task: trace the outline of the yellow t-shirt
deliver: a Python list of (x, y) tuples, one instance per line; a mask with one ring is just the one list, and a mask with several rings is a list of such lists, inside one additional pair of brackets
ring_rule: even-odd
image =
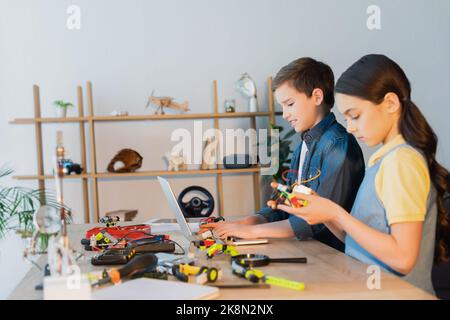
[[(427, 200), (430, 189), (430, 178), (427, 164), (421, 153), (410, 147), (405, 146), (398, 148), (382, 159), (382, 162), (375, 178), (375, 187), (377, 195), (386, 209), (387, 220), (389, 225), (402, 222), (425, 221)], [(376, 163), (388, 152), (397, 146), (406, 142), (401, 135), (397, 135), (395, 138), (375, 152), (370, 159), (368, 165), (370, 167)]]

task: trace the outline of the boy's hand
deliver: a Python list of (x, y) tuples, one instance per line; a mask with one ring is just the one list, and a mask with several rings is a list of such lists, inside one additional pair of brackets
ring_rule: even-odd
[(200, 229), (198, 233), (202, 233), (208, 230), (214, 229), (219, 226), (224, 224), (241, 225), (252, 225), (256, 223), (253, 221), (248, 222), (248, 218), (244, 218), (246, 219), (242, 219), (231, 221), (222, 221), (224, 220), (217, 222), (204, 224), (199, 226)]
[(215, 234), (217, 234), (221, 239), (225, 239), (230, 236), (242, 238), (255, 238), (254, 231), (255, 229), (253, 225), (245, 225), (236, 223), (221, 221), (221, 222), (205, 224), (200, 226), (200, 230), (197, 232), (200, 234), (212, 229), (214, 229)]
[(214, 231), (221, 239), (225, 239), (228, 237), (236, 237), (244, 239), (256, 238), (259, 237), (255, 234), (256, 226), (252, 225), (247, 225), (228, 223), (221, 223), (215, 227)]
[(214, 229), (218, 226), (224, 224), (229, 224), (229, 222), (221, 221), (219, 222), (210, 223), (204, 224), (199, 226), (200, 230), (199, 228), (198, 234), (199, 232), (200, 234), (212, 229)]
[(323, 223), (332, 222), (336, 222), (338, 215), (345, 210), (337, 204), (328, 199), (321, 197), (316, 194), (311, 195), (303, 194), (299, 194), (295, 196), (299, 199), (307, 201), (307, 205), (299, 208), (293, 208), (289, 206), (283, 205), (278, 205), (277, 208), (278, 209), (297, 216), (305, 220), (308, 224), (313, 225)]

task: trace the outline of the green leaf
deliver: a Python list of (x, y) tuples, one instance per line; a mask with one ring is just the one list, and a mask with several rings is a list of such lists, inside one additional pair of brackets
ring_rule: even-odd
[[(23, 234), (29, 234), (34, 231), (33, 220), (34, 213), (41, 205), (46, 204), (59, 210), (61, 207), (56, 200), (55, 196), (50, 190), (42, 189), (33, 190), (31, 189), (20, 187), (6, 187), (0, 186), (0, 238), (3, 238), (6, 234), (8, 230), (19, 230)], [(0, 178), (10, 174), (14, 171), (3, 166), (0, 169)], [(63, 206), (67, 223), (73, 222), (70, 216), (71, 211), (67, 206)]]
[(73, 107), (73, 104), (69, 102), (66, 102), (62, 100), (56, 100), (52, 103), (56, 106), (62, 108)]

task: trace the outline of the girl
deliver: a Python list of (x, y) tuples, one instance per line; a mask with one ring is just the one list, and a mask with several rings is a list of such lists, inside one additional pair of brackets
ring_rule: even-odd
[(435, 160), (437, 137), (418, 108), (411, 100), (411, 89), (409, 81), (401, 68), (393, 61), (382, 55), (368, 55), (361, 58), (342, 74), (336, 85), (336, 101), (339, 111), (344, 115), (347, 122), (347, 130), (369, 146), (382, 145), (369, 160), (364, 179), (358, 191), (351, 213), (347, 213), (343, 208), (329, 200), (315, 195), (302, 195), (298, 198), (309, 201), (306, 207), (296, 209), (283, 205), (278, 206), (279, 209), (303, 218), (310, 224), (324, 223), (338, 238), (345, 242), (347, 254), (367, 264), (377, 264), (386, 270), (399, 275), (403, 275), (405, 280), (429, 292), (434, 293), (431, 281), (431, 270), (433, 263), (445, 261), (449, 259), (450, 236), (449, 217), (443, 206), (443, 197), (449, 189), (450, 173)]

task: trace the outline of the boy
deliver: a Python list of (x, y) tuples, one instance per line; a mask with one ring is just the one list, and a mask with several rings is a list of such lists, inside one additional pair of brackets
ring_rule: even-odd
[[(358, 189), (364, 175), (365, 167), (362, 152), (355, 138), (345, 130), (343, 126), (339, 124), (331, 110), (334, 104), (334, 76), (330, 66), (310, 58), (300, 58), (283, 67), (276, 75), (273, 85), (276, 100), (283, 107), (283, 117), (300, 135), (301, 142), (293, 154), (286, 184), (291, 185), (296, 181), (300, 182), (311, 179), (306, 185), (315, 191), (320, 195), (336, 202), (346, 209), (350, 211)], [(218, 235), (223, 238), (230, 236), (242, 238), (260, 238), (264, 237), (285, 238), (296, 236), (299, 240), (311, 237), (341, 251), (345, 250), (344, 245), (323, 224), (310, 226), (302, 219), (284, 212), (266, 207), (256, 214), (241, 220), (230, 222), (222, 222), (205, 225), (204, 228), (213, 227)]]

